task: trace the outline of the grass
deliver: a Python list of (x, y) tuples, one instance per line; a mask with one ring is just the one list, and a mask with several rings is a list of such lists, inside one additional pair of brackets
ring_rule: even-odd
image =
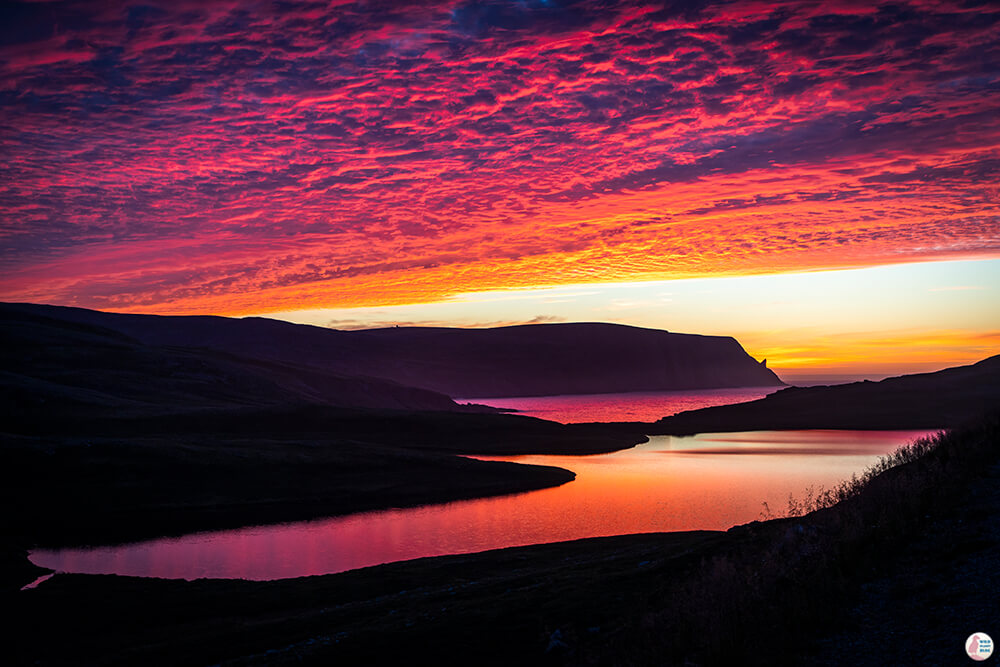
[(935, 434), (919, 438), (898, 448), (892, 453), (882, 456), (859, 475), (855, 474), (848, 480), (843, 481), (832, 489), (826, 489), (822, 486), (816, 487), (811, 485), (807, 487), (801, 500), (790, 493), (784, 515), (775, 515), (766, 502), (762, 502), (763, 510), (760, 517), (765, 520), (801, 517), (813, 512), (832, 507), (840, 503), (859, 496), (880, 475), (894, 468), (920, 460), (947, 442), (945, 430)]
[[(773, 664), (803, 648), (803, 637), (815, 636), (816, 629), (834, 624), (865, 582), (889, 566), (902, 547), (935, 514), (940, 514), (980, 472), (1000, 457), (1000, 413), (980, 423), (922, 438), (888, 455), (862, 473), (829, 490), (809, 488), (801, 499), (791, 497), (784, 517), (733, 528), (729, 532), (744, 535), (736, 547), (705, 558), (697, 572), (659, 604), (643, 611), (638, 627), (623, 628), (615, 647), (636, 647), (617, 654), (618, 664), (687, 664)], [(596, 647), (587, 663), (602, 664), (608, 656), (602, 647)]]

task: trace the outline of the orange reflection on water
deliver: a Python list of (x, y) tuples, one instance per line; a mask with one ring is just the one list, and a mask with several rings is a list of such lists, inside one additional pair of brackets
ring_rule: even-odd
[(723, 529), (760, 518), (763, 501), (777, 512), (785, 507), (790, 493), (801, 497), (807, 487), (830, 487), (863, 470), (881, 455), (922, 435), (926, 431), (783, 431), (700, 435), (686, 438), (659, 436), (633, 449), (596, 456), (530, 456), (491, 458), (568, 468), (578, 473), (574, 481), (558, 487), (505, 496), (404, 509), (365, 513), (307, 522), (206, 533), (96, 549), (34, 550), (31, 561), (62, 572), (110, 573), (171, 578), (240, 578), (262, 580), (338, 572), (382, 563), (421, 557), (616, 534), (699, 529)]
[(708, 407), (753, 401), (762, 398), (783, 388), (778, 386), (713, 389), (600, 394), (588, 394), (500, 398), (458, 398), (456, 402), (470, 402), (484, 404), (495, 407), (515, 410), (521, 414), (564, 423), (643, 421), (651, 422), (680, 412)]

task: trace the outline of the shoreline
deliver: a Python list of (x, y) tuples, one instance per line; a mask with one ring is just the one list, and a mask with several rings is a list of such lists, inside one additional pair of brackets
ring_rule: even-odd
[(423, 475), (418, 483), (402, 482), (402, 486), (379, 490), (377, 495), (366, 479), (357, 479), (351, 488), (339, 487), (325, 496), (315, 496), (307, 487), (302, 494), (266, 500), (254, 498), (251, 489), (227, 503), (193, 501), (187, 505), (148, 506), (137, 509), (114, 509), (104, 506), (98, 516), (92, 513), (93, 508), (66, 509), (60, 518), (50, 517), (44, 529), (26, 530), (23, 525), (31, 516), (51, 509), (34, 507), (33, 512), (20, 515), (22, 529), (8, 534), (8, 540), (18, 548), (83, 548), (109, 546), (208, 532), (324, 519), (362, 513), (503, 496), (556, 487), (574, 481), (575, 473), (560, 467), (468, 459), (470, 464), (465, 472), (455, 473), (453, 468), (466, 469), (460, 462), (440, 469), (434, 467), (410, 471), (415, 475)]

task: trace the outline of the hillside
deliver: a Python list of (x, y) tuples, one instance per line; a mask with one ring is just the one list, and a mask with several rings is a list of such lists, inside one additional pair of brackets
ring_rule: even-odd
[(790, 429), (906, 429), (951, 427), (981, 415), (1000, 406), (1000, 354), (968, 366), (950, 368), (935, 372), (894, 377), (877, 382), (866, 381), (840, 385), (786, 388), (757, 401), (690, 411), (658, 420), (647, 433), (652, 434), (686, 435), (701, 432)]
[(0, 312), (24, 312), (113, 330), (148, 345), (207, 348), (256, 359), (277, 361), (345, 376), (372, 377), (460, 398), (622, 392), (782, 385), (775, 374), (749, 356), (734, 338), (675, 333), (620, 325), (596, 323), (530, 325), (484, 329), (416, 328), (405, 327), (356, 331), (340, 331), (261, 318), (240, 319), (202, 316), (160, 316), (105, 313), (83, 309), (25, 304), (1, 304)]
[(21, 418), (41, 414), (48, 420), (79, 414), (94, 416), (107, 412), (117, 417), (164, 414), (195, 409), (273, 407), (309, 404), (341, 407), (419, 410), (459, 410), (459, 406), (444, 395), (373, 378), (345, 376), (328, 371), (272, 361), (248, 358), (217, 350), (146, 344), (118, 331), (97, 325), (52, 318), (29, 311), (6, 309), (0, 313), (0, 398), (11, 413)]

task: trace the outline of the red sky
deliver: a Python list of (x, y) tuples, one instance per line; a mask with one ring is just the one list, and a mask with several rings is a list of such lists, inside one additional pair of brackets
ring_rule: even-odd
[(791, 2), (643, 3), (503, 1), (437, 3), (323, 2), (259, 3), (174, 1), (137, 3), (7, 2), (0, 11), (0, 299), (149, 312), (239, 314), (314, 308), (421, 303), (484, 290), (774, 272), (1000, 256), (1000, 7), (981, 2)]

